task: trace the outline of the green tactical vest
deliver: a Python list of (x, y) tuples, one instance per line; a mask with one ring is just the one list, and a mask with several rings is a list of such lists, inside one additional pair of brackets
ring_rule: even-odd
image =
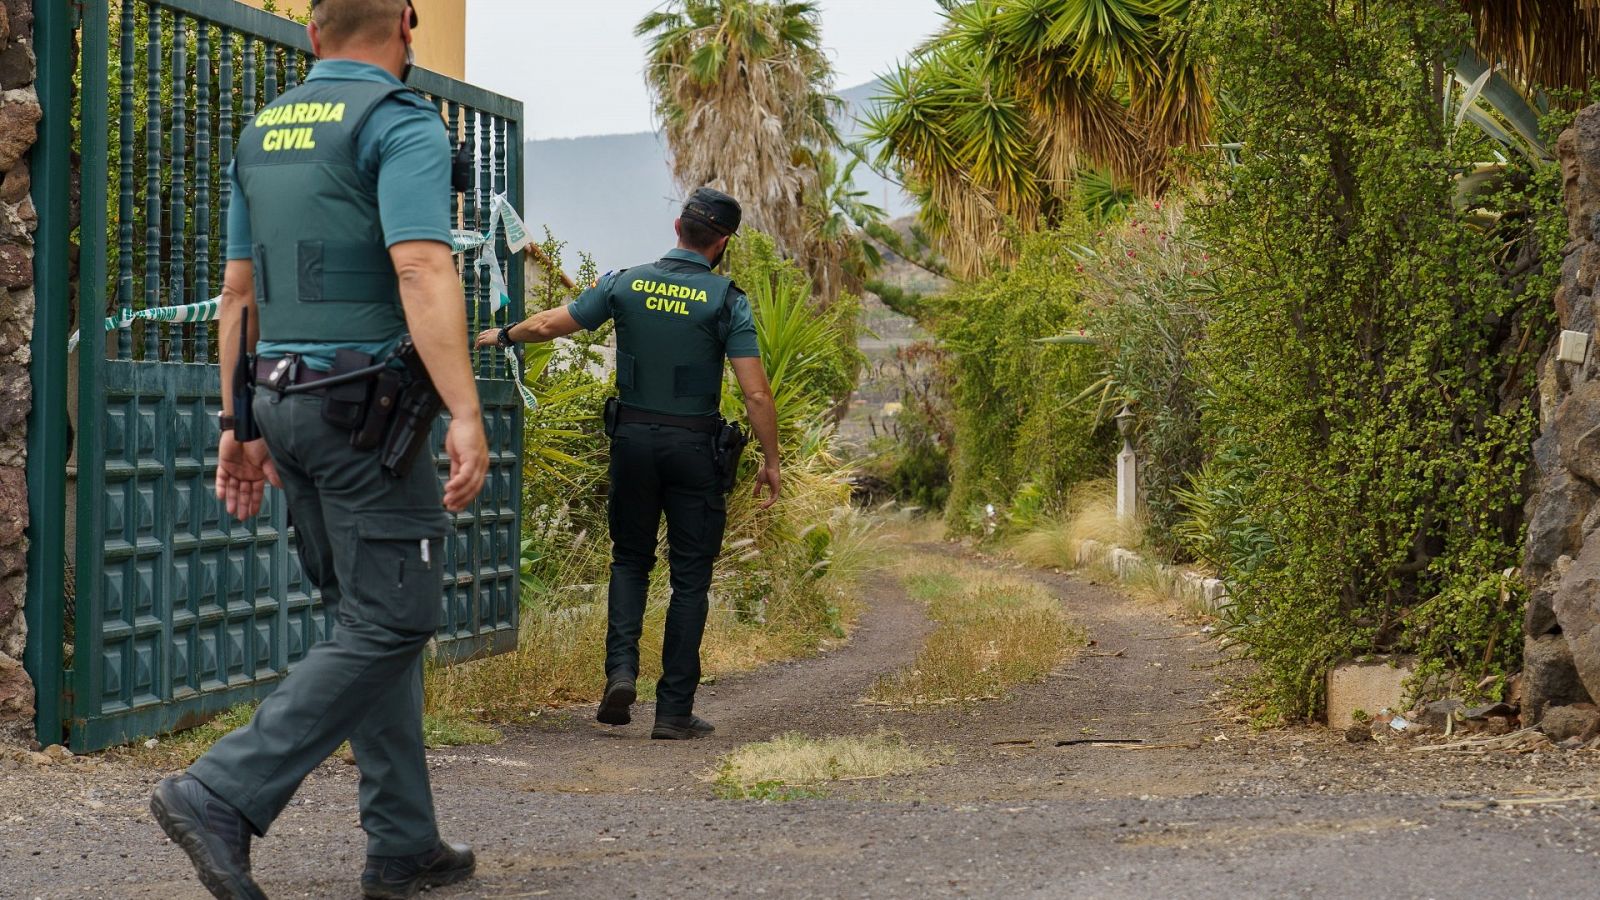
[(727, 305), (734, 282), (711, 272), (672, 272), (653, 264), (623, 270), (616, 277), (609, 297), (617, 336), (616, 379), (621, 402), (637, 409), (679, 416), (710, 416), (718, 413), (724, 376), (724, 357), (730, 319)]
[(248, 203), (261, 340), (267, 341), (377, 342), (391, 339), (406, 331), (396, 272), (384, 241), (374, 180), (359, 168), (356, 140), (368, 116), (388, 97), (408, 92), (401, 86), (331, 79), (311, 81), (286, 93), (259, 112), (241, 134), (236, 155), (237, 174)]

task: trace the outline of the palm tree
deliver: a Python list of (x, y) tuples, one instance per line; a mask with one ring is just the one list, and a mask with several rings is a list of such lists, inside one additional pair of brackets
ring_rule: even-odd
[(830, 116), (842, 103), (831, 91), (834, 72), (820, 45), (820, 14), (816, 3), (785, 0), (672, 0), (639, 22), (635, 34), (650, 38), (645, 75), (671, 151), (674, 178), (684, 191), (712, 184), (742, 201), (746, 223), (771, 235), (782, 253), (799, 257), (808, 247), (808, 205), (817, 201), (819, 162), (839, 144)]
[(1213, 97), (1203, 62), (1190, 50), (1182, 25), (1191, 13), (1191, 0), (971, 0), (946, 4), (944, 30), (886, 78), (879, 104), (867, 123), (870, 136), (884, 146), (880, 162), (897, 170), (923, 203), (923, 225), (938, 240), (955, 273), (972, 276), (1010, 255), (1006, 232), (1012, 222), (1024, 228), (1058, 214), (1071, 197), (1071, 187), (1086, 169), (1105, 169), (1120, 183), (1148, 192), (1162, 188), (1170, 176), (1172, 147), (1198, 147), (1210, 134)]
[(1462, 0), (1462, 7), (1472, 16), (1475, 50), (1489, 65), (1503, 64), (1518, 82), (1549, 88), (1585, 89), (1600, 70), (1600, 3), (1595, 0)]
[(879, 230), (886, 215), (884, 210), (866, 200), (867, 192), (854, 186), (853, 175), (859, 160), (852, 159), (842, 167), (832, 154), (817, 157), (817, 185), (805, 208), (806, 245), (803, 255), (817, 295), (830, 301), (845, 292), (859, 295), (868, 279), (882, 264), (882, 257), (876, 246), (863, 237)]

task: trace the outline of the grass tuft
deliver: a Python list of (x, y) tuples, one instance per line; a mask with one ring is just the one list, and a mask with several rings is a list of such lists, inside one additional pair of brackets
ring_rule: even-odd
[(470, 717), (459, 714), (447, 714), (425, 713), (423, 720), (424, 741), (427, 748), (496, 744), (504, 738), (501, 732)]
[(1142, 544), (1142, 530), (1137, 522), (1123, 522), (1116, 514), (1115, 483), (1098, 479), (1074, 488), (1063, 517), (1040, 525), (1020, 535), (1011, 542), (1011, 551), (1021, 560), (1040, 567), (1069, 569), (1077, 568), (1077, 546), (1084, 540), (1093, 540), (1109, 547), (1136, 549)]
[(134, 743), (127, 748), (132, 758), (152, 766), (165, 769), (187, 768), (221, 738), (248, 723), (259, 704), (253, 701), (239, 704), (196, 727), (157, 739), (154, 744)]
[(940, 756), (907, 746), (898, 735), (882, 732), (874, 735), (813, 738), (791, 732), (769, 741), (746, 744), (724, 758), (714, 778), (718, 796), (728, 799), (788, 800), (824, 796), (817, 786), (842, 780), (857, 780), (909, 774), (937, 764)]
[(1034, 582), (995, 574), (969, 565), (924, 559), (917, 572), (903, 576), (910, 595), (928, 605), (930, 616), (938, 625), (910, 668), (880, 678), (869, 694), (869, 700), (893, 704), (924, 705), (998, 698), (1014, 685), (1042, 680), (1084, 642), (1083, 633), (1070, 624), (1058, 600)]
[[(129, 746), (126, 751), (134, 759), (154, 767), (169, 769), (186, 768), (211, 748), (218, 740), (249, 723), (259, 704), (255, 702), (247, 702), (235, 706), (200, 726), (157, 739), (153, 745), (135, 744)], [(470, 716), (457, 713), (426, 713), (423, 721), (424, 743), (429, 748), (499, 743), (503, 736), (499, 731), (476, 721)], [(335, 751), (335, 757), (349, 754), (349, 745), (345, 744)]]

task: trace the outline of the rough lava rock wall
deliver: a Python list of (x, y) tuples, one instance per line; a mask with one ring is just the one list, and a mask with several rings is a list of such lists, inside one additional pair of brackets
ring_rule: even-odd
[(1600, 270), (1600, 107), (1588, 107), (1558, 141), (1571, 241), (1564, 249), (1562, 276), (1555, 300), (1561, 328), (1591, 334), (1591, 348), (1584, 364), (1560, 362), (1551, 351), (1544, 360), (1541, 381), (1543, 432), (1533, 448), (1541, 485), (1530, 503), (1529, 532), (1524, 571), (1532, 592), (1526, 612), (1523, 723), (1539, 722), (1550, 708), (1589, 702), (1600, 695), (1600, 522), (1600, 350), (1596, 326), (1596, 285)]
[(27, 155), (36, 138), (41, 112), (33, 84), (37, 67), (32, 47), (33, 0), (3, 0), (0, 4), (0, 744), (14, 744), (32, 740), (34, 691), (21, 662), (27, 633), (24, 616), (28, 495), (26, 480), (27, 419), (31, 408), (30, 345), (35, 304), (33, 286), (33, 232), (38, 221), (30, 195), (30, 175)]

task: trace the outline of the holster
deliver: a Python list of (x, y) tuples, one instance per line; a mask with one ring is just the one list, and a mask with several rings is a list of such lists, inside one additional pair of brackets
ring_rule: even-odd
[(602, 418), (604, 434), (608, 437), (614, 437), (619, 424), (620, 400), (616, 397), (610, 397), (604, 402)]
[(390, 476), (401, 477), (407, 473), (417, 454), (428, 442), (433, 422), (441, 410), (442, 401), (421, 358), (407, 337), (396, 352), (396, 358), (403, 361), (408, 378), (396, 397), (394, 414), (387, 431), (381, 454), (383, 468)]
[(732, 491), (737, 477), (739, 464), (743, 452), (750, 440), (748, 432), (739, 424), (723, 419), (713, 441), (714, 460), (721, 489), (725, 494)]

